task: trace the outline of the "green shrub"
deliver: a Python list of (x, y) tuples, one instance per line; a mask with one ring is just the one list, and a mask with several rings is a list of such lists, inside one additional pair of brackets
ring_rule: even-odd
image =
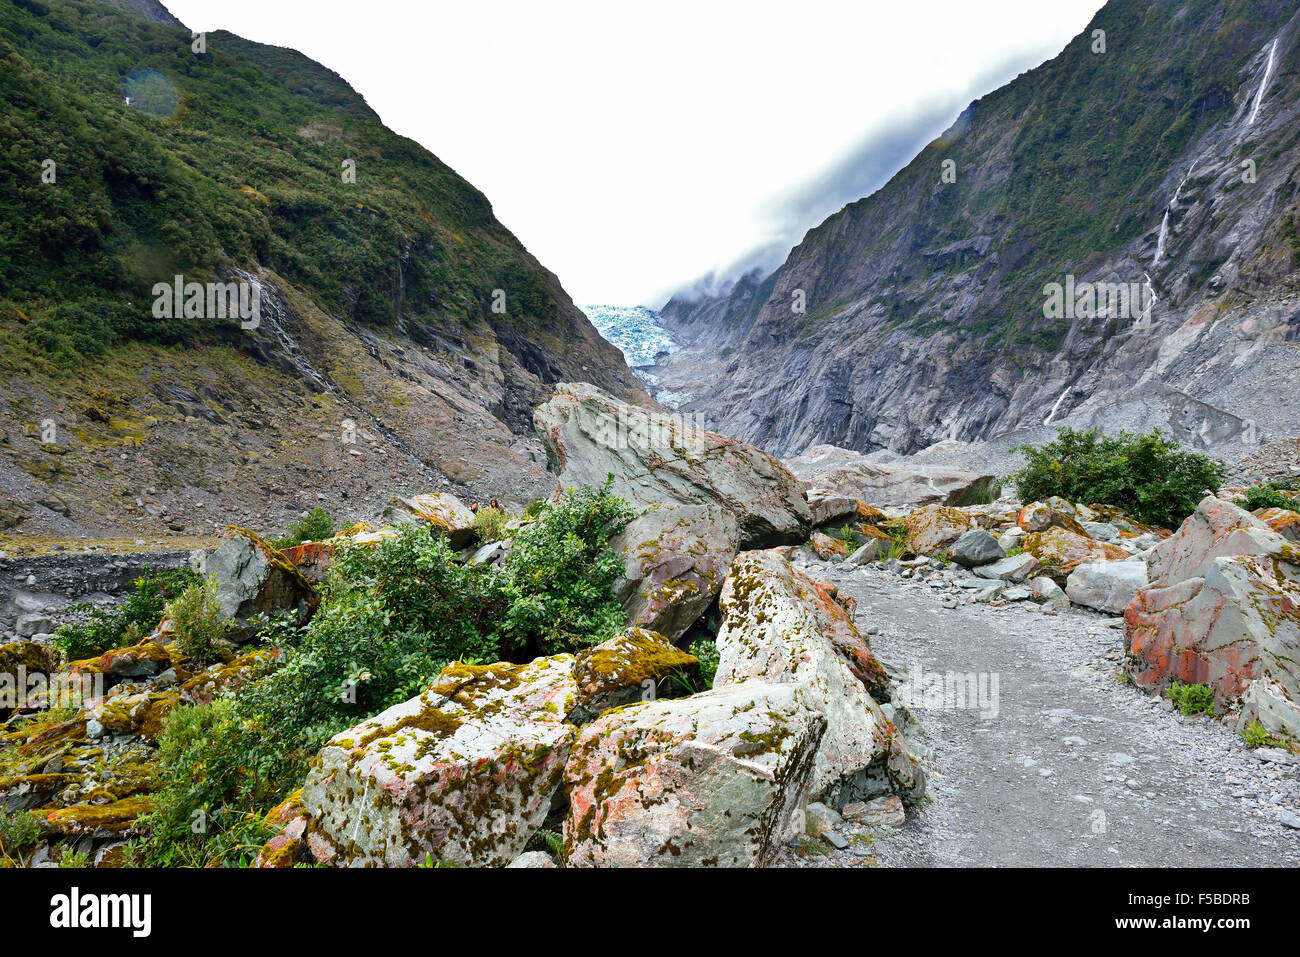
[(689, 653), (695, 656), (699, 661), (699, 679), (702, 685), (701, 690), (712, 689), (720, 659), (715, 641), (711, 639), (701, 638), (692, 643), (689, 647)]
[(310, 513), (289, 526), (284, 536), (272, 542), (273, 547), (280, 549), (292, 547), (308, 541), (320, 541), (331, 537), (335, 532), (333, 519), (325, 509), (318, 506)]
[(61, 650), (67, 660), (71, 661), (94, 657), (108, 650), (136, 643), (155, 628), (161, 619), (167, 601), (176, 597), (185, 589), (203, 580), (188, 567), (145, 575), (137, 579), (124, 604), (113, 611), (93, 610), (88, 620), (62, 626), (53, 634), (53, 644)]
[(502, 653), (517, 661), (598, 644), (616, 634), (625, 624), (622, 608), (612, 593), (611, 585), (622, 572), (621, 558), (608, 547), (609, 540), (626, 526), (636, 513), (625, 501), (611, 494), (612, 476), (601, 489), (570, 489), (560, 501), (545, 511), (537, 521), (517, 532), (504, 571), (508, 607), (500, 628)]
[(1184, 452), (1157, 429), (1143, 436), (1122, 432), (1115, 436), (1103, 436), (1096, 430), (1078, 432), (1065, 427), (1054, 440), (1040, 447), (1022, 445), (1013, 450), (1025, 453), (1026, 464), (1014, 477), (1020, 497), (1027, 502), (1058, 496), (1070, 501), (1114, 506), (1140, 522), (1174, 528), (1193, 511), (1207, 492), (1216, 492), (1224, 477), (1224, 466), (1200, 454)]
[(275, 831), (251, 809), (270, 806), (277, 801), (285, 782), (281, 775), (267, 773), (281, 744), (266, 730), (246, 721), (230, 698), (220, 699), (208, 706), (175, 708), (165, 717), (159, 741), (160, 789), (154, 794), (152, 809), (142, 820), (148, 830), (143, 845), (145, 861), (151, 866), (202, 866), (239, 857), (249, 858)]
[(179, 596), (167, 603), (165, 611), (173, 626), (175, 642), (188, 657), (201, 661), (214, 661), (219, 655), (219, 650), (229, 637), (233, 624), (230, 619), (223, 617), (217, 595), (217, 583), (214, 576), (187, 587)]
[(1269, 734), (1260, 721), (1254, 720), (1241, 731), (1241, 735), (1244, 739), (1247, 746), (1252, 749), (1269, 746), (1275, 744), (1275, 739)]
[(486, 543), (495, 542), (507, 537), (505, 527), (509, 517), (505, 512), (497, 508), (487, 507), (478, 510), (475, 514), (471, 527), (478, 533), (481, 540)]
[(1235, 504), (1248, 511), (1253, 511), (1261, 509), (1274, 508), (1294, 510), (1300, 508), (1300, 504), (1293, 498), (1283, 493), (1278, 483), (1268, 483), (1249, 487)]
[[(609, 588), (622, 566), (607, 543), (634, 513), (623, 501), (610, 494), (608, 482), (602, 490), (576, 489), (516, 536), (513, 552), (502, 569), (467, 563), (441, 538), (414, 524), (372, 545), (343, 546), (333, 562), (315, 615), (305, 628), (267, 619), (260, 634), (284, 649), (283, 664), (210, 707), (177, 709), (165, 725), (160, 745), (164, 784), (155, 798), (147, 856), (151, 863), (239, 859), (262, 834), (262, 813), (298, 785), (321, 745), (332, 735), (425, 689), (446, 663), (521, 660), (599, 643), (623, 628), (623, 611)], [(204, 808), (205, 833), (193, 835), (191, 814)]]
[(40, 838), (42, 831), (40, 823), (35, 814), (25, 811), (9, 811), (0, 806), (0, 862), (12, 866), (22, 866), (26, 855)]
[(1188, 716), (1201, 713), (1214, 714), (1213, 691), (1207, 684), (1191, 684), (1175, 681), (1167, 689), (1166, 693), (1169, 699), (1182, 715)]

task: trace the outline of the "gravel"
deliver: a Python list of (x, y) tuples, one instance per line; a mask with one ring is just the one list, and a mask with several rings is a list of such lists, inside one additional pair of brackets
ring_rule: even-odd
[(929, 799), (900, 828), (874, 830), (847, 822), (840, 829), (849, 846), (840, 852), (806, 839), (778, 853), (778, 866), (1298, 866), (1300, 858), (1300, 756), (1252, 753), (1233, 729), (1216, 717), (1182, 717), (1164, 700), (1139, 691), (1122, 678), (1123, 632), (1114, 619), (1076, 608), (1049, 616), (1031, 602), (974, 603), (948, 580), (952, 571), (925, 568), (908, 580), (875, 564), (859, 569), (800, 558), (806, 570), (856, 599), (858, 627), (877, 629), (870, 643), (896, 680), (909, 684), (909, 675), (974, 674), (988, 692), (984, 708), (912, 707), (914, 723), (902, 726), (929, 775)]

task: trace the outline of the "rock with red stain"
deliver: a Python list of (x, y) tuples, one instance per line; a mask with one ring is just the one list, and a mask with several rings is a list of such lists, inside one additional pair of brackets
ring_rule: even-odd
[(1053, 497), (1045, 502), (1033, 502), (1023, 506), (1018, 514), (1016, 521), (1020, 528), (1028, 532), (1041, 532), (1054, 527), (1063, 528), (1087, 538), (1087, 533), (1078, 519), (1076, 510), (1066, 501), (1057, 497)]
[(1023, 551), (1037, 560), (1042, 572), (1064, 587), (1072, 572), (1082, 564), (1127, 560), (1132, 556), (1122, 548), (1098, 542), (1085, 533), (1076, 532), (1060, 526), (1052, 526), (1043, 531), (1030, 533), (1023, 538), (1021, 545)]
[(563, 853), (567, 866), (754, 866), (766, 863), (784, 840), (792, 836), (802, 811), (826, 723), (808, 689), (793, 683), (746, 682), (679, 699), (660, 700), (611, 711), (583, 730), (564, 770), (570, 805), (565, 819)]
[(1300, 542), (1300, 512), (1288, 509), (1276, 508), (1266, 508), (1253, 513), (1274, 531), (1293, 542)]
[(111, 683), (130, 678), (145, 678), (154, 676), (172, 666), (172, 659), (164, 647), (151, 639), (146, 639), (138, 644), (124, 648), (113, 650), (96, 657), (71, 663), (66, 670), (68, 678), (80, 678), (85, 676), (102, 675)]
[(976, 523), (968, 514), (955, 508), (938, 505), (928, 505), (911, 512), (906, 519), (906, 528), (910, 549), (919, 554), (927, 554), (951, 545), (966, 532), (976, 527)]
[[(1125, 613), (1128, 672), (1139, 687), (1160, 690), (1173, 680), (1210, 685), (1219, 703), (1234, 702), (1256, 679), (1266, 679), (1288, 702), (1300, 701), (1300, 549), (1256, 517), (1230, 503), (1208, 496), (1174, 535), (1157, 545), (1149, 557), (1153, 583), (1139, 592)], [(1300, 727), (1293, 727), (1287, 733), (1300, 736)]]
[(183, 683), (180, 688), (181, 699), (185, 704), (200, 705), (211, 704), (221, 692), (233, 690), (247, 682), (263, 676), (273, 670), (284, 654), (283, 649), (273, 646), (265, 646), (242, 654), (227, 662), (218, 663), (208, 667)]
[(614, 593), (623, 605), (629, 625), (646, 628), (676, 642), (709, 607), (719, 592), (729, 564), (738, 550), (739, 531), (732, 514), (718, 506), (672, 505), (652, 509), (632, 521), (609, 545), (623, 558), (623, 573), (613, 586)]
[(838, 806), (889, 791), (901, 793), (907, 801), (917, 800), (924, 794), (925, 776), (874, 699), (889, 700), (889, 679), (850, 617), (831, 590), (770, 551), (743, 552), (733, 563), (719, 600), (723, 621), (716, 642), (720, 658), (714, 682), (714, 689), (756, 682), (791, 682), (805, 689), (829, 723), (818, 749), (810, 792), (814, 798)]
[(848, 554), (847, 544), (843, 539), (837, 538), (818, 532), (813, 532), (810, 539), (810, 546), (820, 559), (827, 561), (837, 561), (845, 559)]
[(304, 837), (316, 861), (339, 866), (417, 866), (429, 857), (462, 865), (503, 866), (519, 855), (546, 817), (578, 729), (564, 719), (578, 702), (573, 655), (557, 655), (522, 665), (449, 666), (425, 692), (333, 737), (322, 749), (304, 783), (301, 805), (310, 819)]
[(287, 799), (267, 813), (267, 819), (271, 824), (280, 826), (281, 830), (262, 847), (253, 863), (254, 867), (279, 869), (292, 867), (299, 863), (305, 863), (311, 859), (304, 840), (310, 818), (303, 808), (301, 801), (302, 793), (300, 789), (291, 794)]
[(553, 468), (561, 474), (556, 492), (577, 486), (600, 486), (613, 475), (612, 491), (640, 509), (669, 504), (717, 506), (731, 513), (737, 524), (741, 550), (805, 542), (811, 527), (811, 514), (803, 488), (778, 460), (745, 443), (691, 425), (678, 416), (629, 405), (588, 384), (558, 384), (554, 396), (535, 411), (534, 424)]

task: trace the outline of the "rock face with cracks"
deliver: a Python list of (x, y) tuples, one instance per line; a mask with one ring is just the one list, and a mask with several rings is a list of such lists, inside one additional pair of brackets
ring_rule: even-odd
[(811, 707), (806, 690), (792, 683), (751, 683), (716, 689), (684, 699), (656, 701), (611, 711), (582, 732), (564, 771), (570, 803), (564, 826), (564, 855), (569, 866), (751, 866), (765, 863), (783, 839), (791, 835), (801, 812), (827, 720)]
[(612, 588), (623, 605), (629, 625), (648, 628), (675, 642), (704, 613), (719, 592), (728, 567), (738, 548), (739, 529), (731, 513), (717, 506), (691, 505), (672, 505), (651, 509), (632, 521), (610, 544), (623, 557), (623, 573)]
[(1232, 702), (1250, 690), (1252, 714), (1268, 716), (1273, 729), (1294, 738), (1300, 733), (1300, 592), (1300, 549), (1257, 517), (1213, 496), (1205, 498), (1174, 535), (1157, 545), (1150, 556), (1151, 585), (1139, 591), (1125, 613), (1128, 671), (1138, 686), (1160, 690), (1173, 680), (1210, 685), (1218, 702)]
[(613, 475), (613, 492), (641, 509), (657, 505), (715, 505), (732, 514), (738, 526), (740, 549), (803, 543), (807, 538), (812, 519), (805, 493), (793, 476), (776, 459), (750, 445), (687, 424), (679, 417), (626, 404), (588, 384), (557, 385), (555, 396), (537, 409), (533, 420), (553, 468), (559, 472), (559, 487), (601, 486), (609, 475)]
[(924, 795), (924, 774), (872, 696), (888, 697), (888, 678), (845, 611), (824, 588), (772, 551), (755, 551), (741, 554), (733, 564), (719, 600), (724, 621), (717, 637), (719, 663), (714, 684), (715, 689), (761, 682), (794, 683), (805, 691), (813, 707), (827, 719), (827, 729), (818, 748), (810, 789), (811, 796), (837, 806), (889, 791), (899, 792), (910, 802)]

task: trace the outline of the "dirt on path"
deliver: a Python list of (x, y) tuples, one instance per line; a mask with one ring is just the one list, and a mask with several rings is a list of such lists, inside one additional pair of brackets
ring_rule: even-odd
[[(1140, 692), (1121, 677), (1123, 635), (1103, 617), (1078, 608), (1048, 616), (1031, 603), (943, 605), (947, 584), (907, 580), (876, 565), (863, 569), (811, 561), (806, 570), (857, 599), (857, 622), (895, 679), (919, 693), (911, 710), (922, 729), (913, 733), (929, 778), (929, 800), (898, 829), (869, 831), (845, 824), (849, 847), (840, 851), (783, 850), (778, 863), (805, 866), (1298, 866), (1300, 856), (1300, 758), (1275, 752), (1251, 752), (1237, 733), (1215, 717), (1182, 717), (1161, 699)], [(949, 673), (974, 681), (941, 683)], [(962, 707), (957, 687), (971, 692)]]

